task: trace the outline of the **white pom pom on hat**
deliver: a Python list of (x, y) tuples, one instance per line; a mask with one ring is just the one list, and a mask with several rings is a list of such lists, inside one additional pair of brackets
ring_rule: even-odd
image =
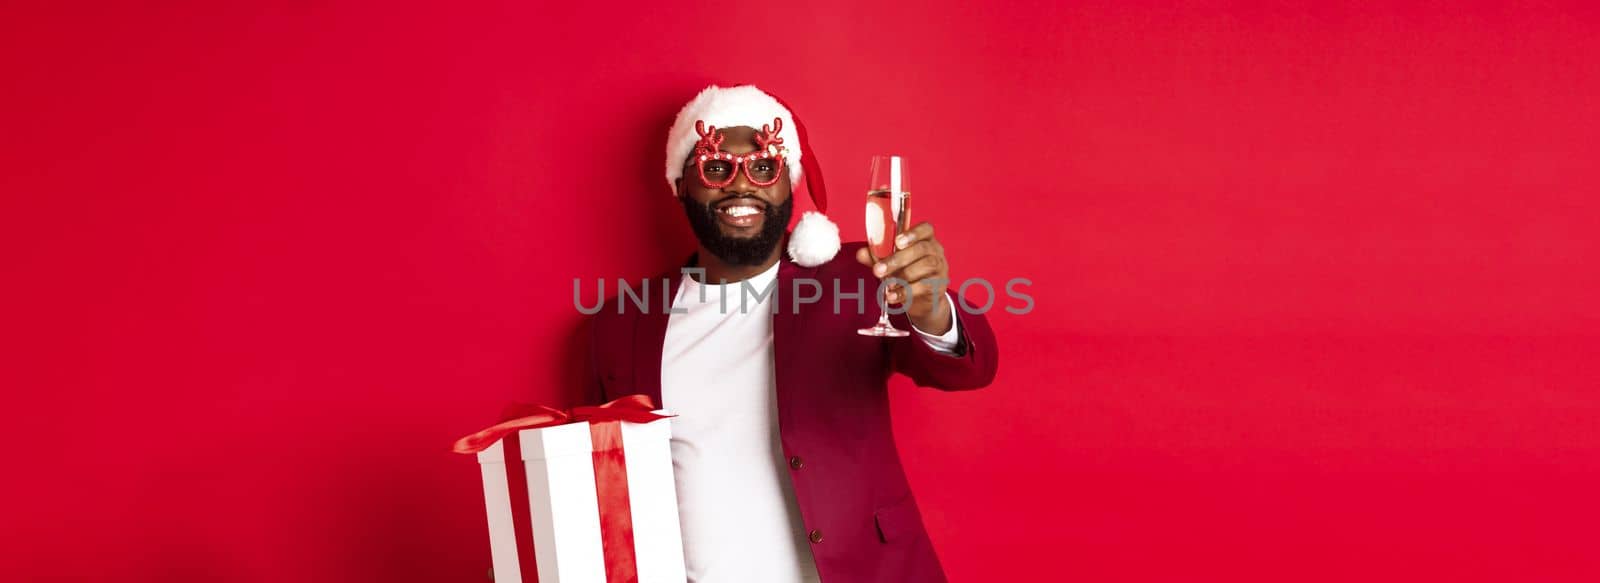
[(791, 233), (787, 249), (792, 260), (801, 266), (814, 267), (830, 261), (841, 247), (838, 227), (825, 216), (827, 199), (820, 166), (810, 148), (805, 127), (780, 100), (752, 85), (725, 88), (713, 85), (706, 88), (680, 110), (668, 135), (666, 143), (665, 177), (671, 191), (677, 196), (677, 181), (684, 176), (685, 162), (700, 138), (694, 127), (697, 121), (720, 128), (743, 126), (757, 128), (773, 123), (774, 118), (782, 120), (783, 126), (779, 133), (786, 148), (784, 162), (789, 172), (791, 185), (797, 185), (803, 176), (817, 212), (805, 212)]
[(798, 264), (809, 267), (820, 265), (831, 260), (841, 248), (841, 244), (838, 227), (822, 213), (807, 211), (802, 216), (791, 234), (787, 249), (791, 258)]

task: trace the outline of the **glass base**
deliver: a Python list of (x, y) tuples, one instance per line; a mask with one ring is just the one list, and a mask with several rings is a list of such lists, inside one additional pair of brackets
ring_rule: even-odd
[(904, 337), (909, 336), (909, 332), (895, 328), (891, 325), (884, 323), (880, 323), (870, 328), (857, 329), (857, 333), (864, 336), (883, 337)]

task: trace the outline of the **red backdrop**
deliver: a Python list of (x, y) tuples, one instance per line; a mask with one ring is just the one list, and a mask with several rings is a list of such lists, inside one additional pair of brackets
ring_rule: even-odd
[(692, 240), (660, 182), (662, 137), (677, 107), (706, 83), (756, 82), (797, 105), (832, 182), (846, 239), (861, 238), (857, 200), (869, 153), (896, 150), (912, 160), (920, 217), (936, 223), (958, 277), (1030, 277), (1037, 309), (1026, 316), (992, 313), (1004, 354), (995, 386), (963, 395), (892, 386), (896, 429), (907, 467), (949, 574), (956, 580), (1594, 580), (1600, 470), (1596, 354), (1600, 346), (1599, 154), (1600, 16), (1589, 2), (1353, 9), (1202, 2), (1159, 8), (1118, 3), (989, 5), (950, 1), (892, 8), (841, 2), (439, 7), (319, 2), (256, 7), (123, 5), (8, 7), (0, 21), (4, 309), (5, 465), (5, 580), (483, 581), (489, 558), (476, 466), (447, 447), (513, 400), (567, 402), (573, 358), (572, 279), (648, 275), (682, 257)]

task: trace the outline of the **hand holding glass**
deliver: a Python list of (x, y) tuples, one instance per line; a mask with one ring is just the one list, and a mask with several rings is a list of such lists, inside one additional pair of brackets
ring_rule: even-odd
[[(905, 161), (901, 156), (881, 155), (872, 157), (866, 208), (866, 229), (868, 248), (875, 262), (880, 263), (895, 254), (895, 238), (909, 228), (909, 192), (907, 187)], [(881, 303), (880, 318), (874, 327), (858, 329), (858, 334), (879, 337), (906, 337), (909, 332), (895, 328), (889, 322), (886, 303)]]

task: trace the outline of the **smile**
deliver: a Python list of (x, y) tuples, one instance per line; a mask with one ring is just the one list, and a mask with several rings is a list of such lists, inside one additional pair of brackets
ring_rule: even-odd
[(764, 220), (766, 205), (763, 201), (748, 197), (741, 197), (722, 202), (716, 206), (715, 211), (720, 222), (729, 227), (742, 230), (758, 227)]

